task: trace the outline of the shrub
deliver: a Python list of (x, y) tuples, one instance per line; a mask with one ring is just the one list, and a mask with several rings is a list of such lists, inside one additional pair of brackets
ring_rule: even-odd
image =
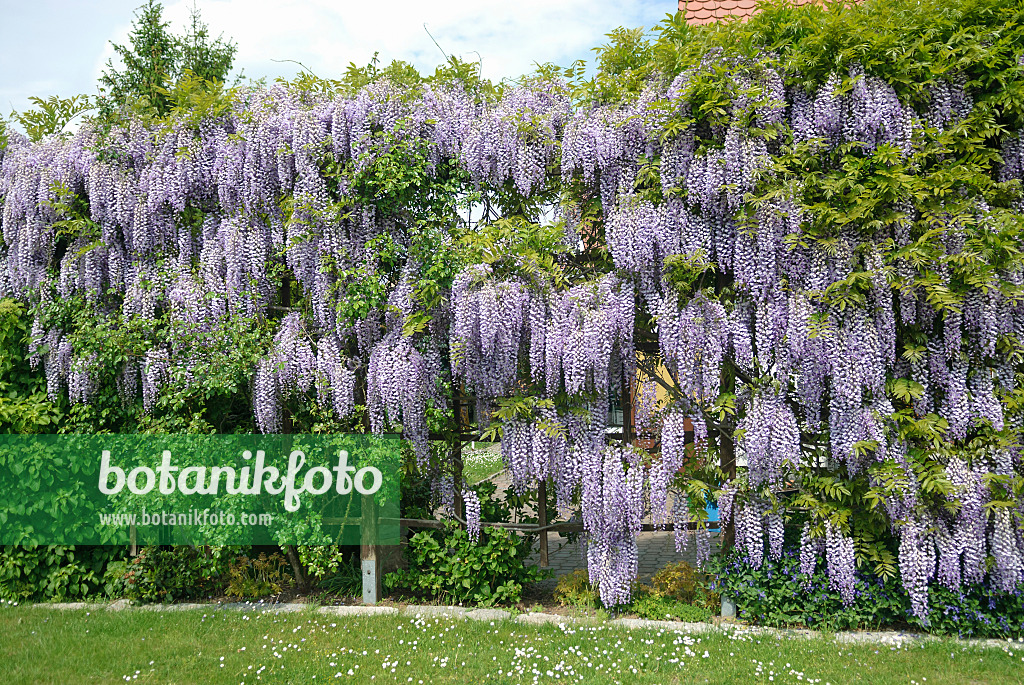
[(221, 563), (216, 559), (207, 557), (193, 547), (145, 547), (140, 550), (139, 554), (127, 563), (123, 579), (123, 596), (136, 601), (168, 603), (180, 599), (207, 595), (219, 589), (222, 584)]
[(560, 605), (581, 608), (598, 608), (602, 606), (597, 589), (589, 582), (589, 572), (585, 569), (576, 569), (576, 570), (559, 578), (554, 591), (554, 598)]
[(62, 545), (28, 546), (17, 546), (11, 545), (0, 548), (0, 599), (15, 600), (33, 599), (56, 600), (81, 599), (100, 590), (103, 585), (104, 568), (121, 550), (105, 547), (79, 547)]
[(483, 481), (470, 488), (476, 493), (481, 506), (481, 520), (491, 522), (507, 522), (512, 520), (512, 512), (509, 501), (515, 498), (515, 493), (505, 493), (504, 497), (498, 496), (496, 483), (488, 481)]
[(278, 552), (268, 556), (262, 552), (256, 559), (244, 555), (236, 557), (228, 566), (228, 583), (225, 595), (243, 598), (259, 598), (279, 594), (289, 581), (288, 576), (282, 571), (287, 562)]
[(300, 560), (309, 576), (319, 581), (336, 573), (340, 565), (344, 563), (344, 554), (338, 545), (300, 545), (298, 549)]
[(546, 576), (540, 569), (524, 564), (531, 548), (521, 539), (509, 530), (492, 528), (484, 530), (478, 543), (471, 541), (466, 531), (449, 522), (442, 531), (421, 531), (410, 539), (406, 552), (411, 568), (388, 574), (384, 580), (389, 589), (404, 590), (445, 601), (486, 605), (515, 603), (519, 601), (524, 584), (534, 582)]
[(127, 590), (127, 584), (128, 560), (118, 560), (109, 563), (104, 573), (103, 580), (104, 591), (106, 595), (112, 598), (121, 598), (126, 596)]
[(683, 604), (697, 606), (712, 611), (718, 610), (720, 603), (719, 595), (712, 590), (710, 586), (713, 580), (708, 574), (695, 569), (685, 561), (680, 561), (666, 566), (657, 572), (652, 578), (649, 588), (649, 593), (653, 596), (677, 601)]
[(935, 583), (930, 587), (928, 624), (927, 628), (930, 632), (961, 637), (1021, 637), (1024, 633), (1024, 585), (1018, 586), (1015, 592), (1007, 593), (979, 584), (969, 586), (953, 591)]

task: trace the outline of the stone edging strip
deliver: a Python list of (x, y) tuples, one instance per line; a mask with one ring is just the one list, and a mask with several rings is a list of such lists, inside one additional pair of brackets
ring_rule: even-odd
[[(35, 603), (32, 607), (62, 610), (82, 610), (86, 609), (114, 611), (132, 610), (151, 611), (188, 611), (195, 610), (216, 611), (223, 610), (292, 613), (310, 609), (327, 616), (352, 617), (388, 615), (398, 615), (422, 617), (441, 616), (481, 621), (513, 621), (526, 625), (563, 624), (599, 625), (598, 621), (538, 612), (512, 615), (508, 610), (434, 605), (408, 605), (404, 607), (352, 605), (333, 605), (316, 607), (306, 604), (273, 604), (242, 602), (225, 604), (191, 603), (164, 605), (157, 604), (132, 606), (126, 599), (107, 603), (85, 602)], [(889, 646), (898, 646), (910, 643), (942, 640), (937, 636), (924, 634), (882, 631), (822, 633), (818, 631), (802, 629), (787, 629), (729, 624), (692, 623), (626, 618), (610, 620), (607, 625), (623, 628), (668, 631), (685, 634), (725, 633), (811, 639), (832, 636), (837, 642), (849, 644), (877, 644)], [(1002, 648), (1018, 642), (994, 639), (960, 639), (946, 638), (966, 645), (987, 648)]]

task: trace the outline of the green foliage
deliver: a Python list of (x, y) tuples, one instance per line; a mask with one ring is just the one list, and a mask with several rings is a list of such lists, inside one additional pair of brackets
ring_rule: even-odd
[(501, 275), (517, 275), (546, 288), (552, 284), (563, 287), (567, 281), (564, 267), (558, 258), (568, 252), (565, 227), (563, 223), (545, 224), (536, 223), (519, 216), (499, 218), (461, 236), (465, 262), (489, 264)]
[(12, 300), (0, 298), (0, 432), (17, 434), (53, 432), (63, 414), (62, 407), (47, 399), (45, 374), (41, 368), (33, 370), (26, 355), (26, 346), (29, 334), (29, 325), (24, 306)]
[(228, 581), (225, 595), (242, 598), (261, 598), (280, 593), (290, 580), (283, 570), (287, 563), (281, 554), (275, 552), (269, 556), (262, 552), (258, 557), (252, 558), (241, 554), (228, 564)]
[[(169, 23), (162, 20), (162, 5), (154, 0), (147, 0), (146, 4), (137, 9), (129, 37), (130, 45), (113, 45), (114, 50), (123, 64), (123, 71), (119, 72), (115, 67), (112, 60), (108, 60), (107, 69), (100, 78), (101, 96), (108, 96), (112, 108), (130, 105), (137, 108), (150, 109), (158, 115), (166, 113), (169, 109), (162, 90), (172, 83), (177, 58), (173, 37), (168, 33)], [(101, 107), (108, 106), (102, 102)]]
[(53, 545), (32, 547), (8, 545), (0, 548), (0, 599), (21, 601), (26, 599), (59, 601), (84, 598), (101, 589), (105, 565), (120, 551), (111, 548)]
[(480, 100), (495, 96), (498, 91), (489, 81), (481, 78), (479, 62), (465, 62), (456, 56), (449, 56), (444, 64), (437, 66), (433, 74), (428, 76), (421, 75), (412, 64), (401, 60), (394, 60), (386, 66), (382, 66), (377, 51), (366, 65), (349, 64), (340, 79), (321, 78), (299, 62), (295, 62), (302, 70), (292, 79), (277, 78), (277, 82), (299, 94), (340, 94), (348, 96), (354, 95), (367, 85), (386, 82), (415, 93), (420, 85), (430, 83), (448, 85), (458, 84)]
[(332, 82), (337, 90), (350, 94), (354, 94), (367, 85), (382, 80), (387, 80), (397, 85), (410, 86), (419, 85), (423, 80), (421, 76), (411, 64), (400, 60), (395, 60), (385, 67), (380, 67), (379, 53), (375, 52), (369, 63), (364, 66), (359, 66), (354, 63), (349, 63), (342, 78), (338, 81)]
[(336, 545), (300, 545), (298, 549), (300, 560), (310, 576), (317, 579), (323, 578), (337, 571), (339, 567), (344, 561), (344, 556), (340, 548)]
[(590, 583), (588, 570), (584, 569), (577, 569), (559, 578), (554, 591), (554, 598), (560, 605), (578, 608), (589, 608), (596, 609), (602, 606), (598, 590)]
[[(938, 2), (905, 3), (876, 0), (861, 3), (796, 6), (782, 0), (760, 3), (759, 12), (746, 21), (723, 21), (701, 26), (688, 26), (682, 13), (670, 16), (655, 28), (657, 40), (641, 49), (647, 50), (657, 70), (671, 77), (696, 64), (709, 52), (718, 52), (723, 63), (738, 56), (752, 60), (775, 54), (791, 84), (811, 88), (822, 84), (832, 72), (843, 72), (854, 62), (862, 64), (868, 73), (880, 76), (893, 85), (901, 97), (920, 102), (928, 85), (950, 74), (966, 71), (982, 90), (1000, 94), (994, 99), (1004, 103), (1020, 98), (1020, 85), (1013, 83), (1022, 22), (1020, 5), (994, 0), (971, 0), (955, 3)], [(622, 39), (601, 49), (608, 54), (609, 67), (602, 70), (598, 77), (610, 78), (623, 60), (615, 57), (622, 48)], [(622, 88), (623, 93), (637, 93), (635, 88)]]
[[(80, 114), (94, 108), (88, 96), (82, 95), (76, 95), (69, 98), (60, 98), (54, 95), (46, 99), (32, 96), (28, 99), (35, 105), (35, 109), (31, 109), (21, 113), (13, 112), (11, 118), (23, 127), (30, 141), (36, 142), (50, 135), (59, 134), (69, 134), (64, 130), (71, 121)], [(0, 139), (4, 138), (1, 124), (0, 126)], [(5, 140), (0, 140), (0, 148), (4, 146)]]
[[(97, 396), (88, 404), (73, 404), (57, 429), (50, 419), (45, 431), (22, 429), (17, 432), (158, 432), (211, 433), (250, 432), (254, 431), (250, 401), (251, 371), (270, 345), (273, 323), (228, 315), (206, 331), (186, 326), (174, 320), (169, 311), (160, 311), (155, 319), (121, 319), (119, 315), (98, 313), (83, 295), (53, 299), (41, 308), (41, 322), (45, 327), (58, 326), (70, 332), (69, 338), (84, 359), (95, 355), (93, 363), (100, 381)], [(190, 372), (203, 383), (195, 383), (180, 375), (172, 375), (163, 387), (152, 412), (144, 412), (140, 397), (130, 402), (118, 390), (117, 376), (126, 364), (137, 364), (152, 347), (164, 341), (185, 344), (204, 351), (203, 356), (195, 356)], [(40, 368), (33, 377), (37, 388), (33, 401), (45, 401), (45, 376)], [(89, 230), (89, 220), (72, 218), (61, 223), (70, 230), (74, 224), (79, 233)], [(23, 344), (10, 354), (23, 355)], [(23, 419), (33, 416), (26, 411), (21, 414)]]
[(999, 638), (1020, 638), (1024, 633), (1024, 587), (1020, 587), (1013, 593), (1002, 592), (983, 585), (973, 585), (953, 591), (937, 584), (930, 588), (928, 624), (927, 628), (930, 632), (964, 638), (994, 637)]
[(431, 504), (432, 500), (432, 490), (430, 479), (416, 471), (403, 474), (401, 481), (401, 510), (404, 517), (430, 520), (434, 518)]
[(691, 254), (680, 254), (668, 256), (664, 262), (665, 279), (676, 291), (681, 296), (690, 296), (710, 284), (707, 279), (712, 278), (716, 268), (714, 263), (708, 260), (706, 255), (701, 249)]
[(176, 65), (180, 79), (187, 76), (206, 82), (225, 82), (232, 68), (237, 48), (230, 39), (225, 41), (223, 34), (212, 40), (207, 24), (203, 23), (198, 8), (194, 4), (190, 12), (190, 25), (185, 34), (174, 38), (177, 61)]
[(124, 597), (127, 585), (126, 573), (127, 574), (129, 561), (124, 559), (112, 561), (108, 564), (103, 575), (103, 586), (104, 592), (108, 597), (116, 599)]
[(101, 119), (108, 121), (120, 111), (126, 111), (149, 118), (166, 116), (178, 102), (172, 92), (183, 80), (194, 83), (223, 83), (231, 70), (237, 46), (221, 37), (211, 41), (207, 26), (201, 22), (198, 11), (193, 7), (190, 27), (183, 36), (175, 36), (169, 32), (169, 23), (162, 19), (163, 6), (155, 0), (148, 0), (136, 12), (128, 45), (112, 45), (120, 63), (120, 70), (110, 59), (101, 77), (99, 106)]
[(198, 549), (186, 547), (145, 547), (127, 563), (123, 578), (123, 597), (145, 603), (170, 603), (176, 600), (206, 596), (223, 587), (223, 562), (213, 557), (208, 557)]
[(777, 562), (766, 557), (760, 569), (754, 569), (738, 552), (713, 558), (709, 570), (718, 577), (714, 590), (736, 602), (739, 618), (758, 624), (774, 626), (800, 626), (829, 630), (841, 630), (900, 626), (908, 621), (910, 601), (896, 578), (883, 579), (860, 572), (856, 574), (855, 588), (856, 602), (848, 607), (844, 606), (838, 590), (830, 588), (827, 571), (820, 565), (810, 578), (799, 572), (799, 556), (789, 548)]
[(641, 618), (653, 620), (677, 620), (685, 622), (707, 622), (713, 614), (711, 610), (706, 607), (684, 602), (665, 596), (646, 594), (640, 592), (630, 605), (629, 610), (636, 614)]
[(225, 89), (222, 81), (204, 79), (188, 71), (168, 90), (163, 91), (169, 100), (171, 107), (170, 113), (176, 120), (185, 122), (197, 131), (202, 122), (224, 116), (230, 112), (235, 94), (234, 89)]
[[(346, 552), (343, 548), (336, 545), (320, 545), (316, 546), (299, 546), (300, 559), (309, 576), (316, 579), (316, 586), (319, 590), (343, 596), (357, 596), (361, 595), (362, 581), (358, 551), (351, 548)], [(403, 499), (402, 516), (419, 517), (406, 511)], [(429, 500), (429, 481), (419, 481), (426, 484), (427, 496)], [(403, 478), (403, 497), (406, 492)]]
[(594, 48), (597, 58), (597, 74), (585, 87), (593, 99), (603, 102), (616, 102), (628, 93), (638, 93), (652, 76), (657, 73), (658, 65), (653, 59), (653, 46), (642, 28), (629, 29), (620, 27), (607, 34), (609, 42), (603, 46)]
[[(425, 140), (403, 136), (400, 125), (394, 132), (375, 130), (371, 137), (369, 150), (352, 166), (338, 165), (329, 153), (324, 153), (325, 174), (337, 183), (346, 182), (351, 199), (340, 200), (331, 211), (339, 219), (351, 218), (353, 206), (375, 206), (377, 212), (392, 217), (408, 237), (408, 247), (404, 248), (386, 238), (373, 247), (381, 250), (366, 267), (340, 274), (337, 287), (343, 294), (338, 306), (339, 314), (349, 318), (364, 316), (368, 308), (386, 300), (387, 286), (404, 275), (414, 277), (414, 294), (420, 309), (407, 317), (403, 329), (406, 337), (425, 332), (463, 262), (449, 234), (453, 232), (452, 219), (466, 201), (458, 199), (468, 182), (467, 173), (447, 164), (432, 170), (429, 146)], [(402, 274), (397, 265), (406, 262), (419, 264), (418, 273)], [(372, 270), (374, 278), (367, 277)]]
[(531, 548), (513, 532), (498, 527), (482, 530), (479, 542), (472, 541), (465, 530), (452, 523), (447, 523), (442, 531), (420, 531), (410, 539), (406, 552), (410, 568), (386, 575), (385, 583), (389, 589), (406, 591), (446, 602), (486, 605), (513, 604), (519, 601), (524, 585), (542, 579), (545, 574), (536, 567), (524, 564)]
[(647, 590), (651, 596), (673, 600), (686, 604), (691, 604), (710, 610), (717, 610), (720, 602), (718, 594), (712, 591), (710, 587), (712, 580), (708, 574), (697, 570), (685, 561), (679, 561), (666, 566), (655, 573)]
[(497, 492), (497, 485), (489, 481), (484, 481), (468, 488), (477, 494), (481, 508), (481, 521), (490, 522), (508, 522), (512, 520), (512, 510), (514, 507), (519, 515), (525, 507), (525, 497), (520, 501), (514, 501), (515, 494), (510, 491), (500, 496)]
[(362, 585), (362, 577), (358, 554), (350, 554), (347, 560), (340, 560), (335, 571), (318, 581), (317, 586), (320, 590), (337, 595), (351, 597), (361, 597)]

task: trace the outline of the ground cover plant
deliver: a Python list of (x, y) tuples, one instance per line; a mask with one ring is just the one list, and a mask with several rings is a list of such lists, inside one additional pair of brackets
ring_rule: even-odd
[(768, 559), (759, 567), (752, 566), (742, 553), (736, 552), (714, 559), (711, 565), (716, 590), (737, 604), (739, 618), (762, 625), (807, 627), (825, 630), (841, 630), (895, 628), (966, 637), (1021, 637), (1024, 633), (1024, 593), (1003, 591), (980, 583), (951, 590), (943, 587), (933, 589), (928, 616), (919, 619), (911, 610), (911, 600), (905, 588), (894, 578), (879, 577), (868, 570), (857, 571), (854, 578), (855, 603), (844, 603), (841, 592), (832, 585), (826, 572), (819, 568), (809, 575), (802, 572), (798, 552), (789, 548), (776, 560)]
[[(726, 536), (754, 571), (782, 558), (786, 526), (797, 530), (801, 573), (823, 573), (844, 608), (857, 605), (857, 570), (900, 583), (914, 619), (926, 625), (951, 592), (1019, 593), (1024, 585), (1024, 482), (1020, 441), (1024, 326), (1021, 179), (1024, 174), (1024, 9), (1007, 0), (871, 0), (845, 8), (767, 6), (750, 21), (691, 28), (676, 15), (654, 37), (619, 29), (599, 52), (596, 76), (546, 65), (515, 83), (491, 84), (456, 59), (424, 78), (404, 65), (356, 67), (336, 82), (307, 75), (265, 87), (179, 79), (161, 109), (106, 109), (73, 133), (6, 130), (0, 152), (0, 195), (3, 205), (0, 287), (7, 324), (1, 343), (19, 411), (0, 417), (17, 430), (79, 432), (401, 432), (410, 444), (406, 477), (430, 482), (431, 500), (420, 510), (460, 515), (475, 540), (485, 504), (463, 479), (464, 438), (499, 439), (515, 496), (526, 497), (545, 482), (561, 516), (578, 516), (586, 537), (589, 578), (607, 607), (631, 601), (641, 521), (675, 525), (677, 540), (708, 556), (705, 505), (717, 502)], [(612, 397), (635, 403), (639, 419), (610, 439), (607, 424)], [(17, 502), (3, 510), (5, 531), (26, 532)], [(638, 450), (629, 438), (648, 431), (654, 450)], [(651, 384), (663, 385), (666, 401), (651, 401)]]
[(838, 644), (828, 639), (715, 634), (692, 636), (664, 630), (624, 630), (606, 624), (528, 627), (510, 622), (480, 622), (444, 617), (329, 617), (310, 612), (291, 614), (230, 611), (141, 612), (67, 611), (0, 607), (0, 629), (7, 639), (0, 643), (0, 675), (6, 683), (115, 682), (240, 684), (301, 682), (466, 683), (578, 682), (596, 685), (699, 682), (720, 683), (995, 683), (1016, 682), (1024, 664), (1024, 643), (1006, 643), (992, 650), (943, 641), (898, 646)]

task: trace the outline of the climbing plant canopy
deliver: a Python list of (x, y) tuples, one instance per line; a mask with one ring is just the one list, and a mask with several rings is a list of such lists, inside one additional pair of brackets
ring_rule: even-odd
[[(872, 0), (851, 7), (770, 5), (749, 21), (690, 28), (679, 15), (657, 26), (655, 37), (619, 29), (599, 52), (597, 76), (546, 66), (514, 83), (487, 84), (473, 66), (453, 61), (423, 79), (405, 64), (352, 70), (338, 82), (307, 75), (267, 87), (178, 90), (168, 116), (131, 119), (31, 142), (8, 130), (0, 177), (3, 211), (0, 292), (29, 308), (29, 362), (44, 372), (50, 401), (68, 405), (63, 431), (402, 431), (418, 475), (433, 480), (440, 501), (452, 506), (459, 492), (458, 441), (465, 431), (499, 437), (516, 489), (551, 479), (562, 512), (578, 511), (586, 531), (589, 571), (606, 604), (626, 601), (637, 566), (636, 534), (644, 517), (676, 525), (678, 545), (712, 500), (735, 529), (735, 544), (753, 565), (782, 553), (787, 527), (799, 532), (801, 567), (826, 566), (832, 585), (852, 604), (855, 568), (901, 577), (917, 616), (926, 617), (930, 584), (954, 588), (979, 583), (1018, 593), (1024, 580), (1024, 483), (1020, 441), (1024, 329), (1021, 178), (1024, 173), (1024, 10), (1007, 0)], [(638, 427), (658, 433), (653, 452), (607, 436), (609, 398), (635, 396)], [(694, 540), (704, 556), (710, 541), (699, 525)]]

